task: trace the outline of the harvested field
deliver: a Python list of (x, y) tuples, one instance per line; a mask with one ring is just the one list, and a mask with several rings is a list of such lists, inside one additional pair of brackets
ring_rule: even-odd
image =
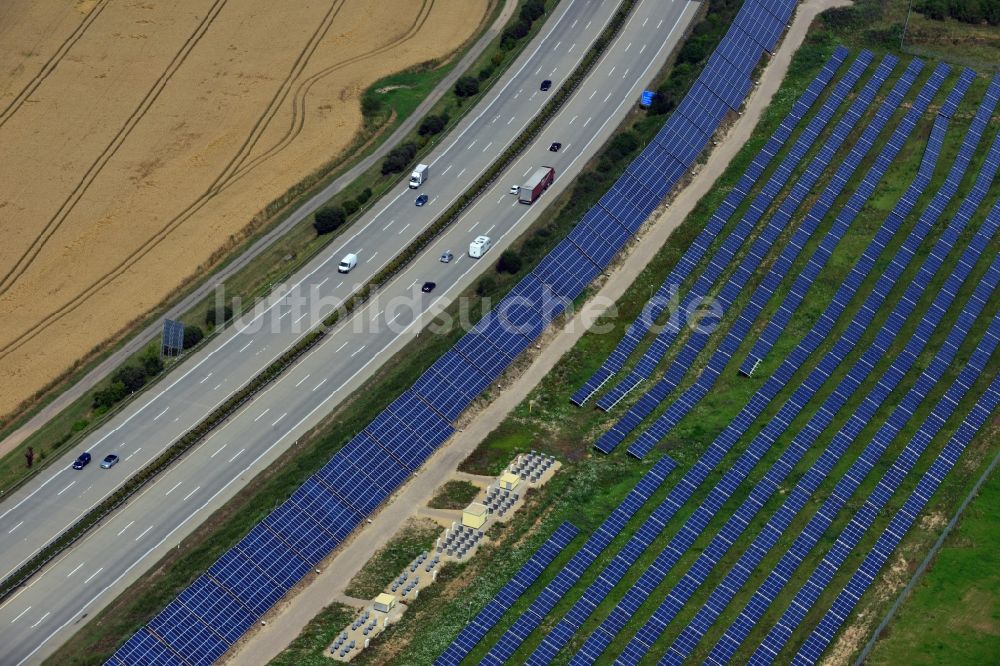
[(360, 95), (375, 80), (413, 65), (446, 57), (476, 32), (489, 6), (488, 0), (424, 0), (407, 4), (389, 0), (277, 3), (260, 0), (178, 0), (174, 2), (87, 0), (11, 0), (0, 5), (0, 140), (3, 168), (0, 180), (0, 225), (5, 233), (0, 255), (0, 417), (6, 415), (96, 347), (119, 334), (241, 239), (258, 210), (345, 150), (361, 126)]

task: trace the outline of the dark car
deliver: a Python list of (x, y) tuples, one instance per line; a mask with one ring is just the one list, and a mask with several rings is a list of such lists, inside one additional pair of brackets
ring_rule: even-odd
[(91, 454), (84, 452), (75, 460), (71, 468), (78, 470), (82, 470), (91, 460)]
[(419, 207), (425, 205), (428, 200), (428, 194), (422, 194), (415, 199), (415, 205)]
[(549, 146), (549, 151), (553, 152), (557, 152), (561, 149), (562, 145), (560, 142), (554, 142)]
[(110, 454), (105, 457), (100, 466), (101, 468), (105, 469), (109, 469), (115, 465), (119, 460), (119, 456), (114, 454)]
[(543, 91), (547, 91), (551, 88), (552, 82), (551, 80), (543, 80), (540, 86), (540, 90)]
[(436, 283), (432, 282), (425, 282), (422, 287), (422, 292), (426, 293), (430, 293), (436, 287)]

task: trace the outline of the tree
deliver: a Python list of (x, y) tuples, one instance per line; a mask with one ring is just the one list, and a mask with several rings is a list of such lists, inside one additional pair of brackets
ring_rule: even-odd
[(382, 101), (378, 98), (376, 94), (372, 92), (367, 92), (362, 96), (361, 105), (362, 114), (364, 118), (369, 119), (377, 115), (382, 111), (383, 105)]
[(226, 322), (233, 317), (233, 310), (229, 305), (225, 305), (221, 308), (213, 307), (206, 311), (205, 318), (205, 322), (207, 326), (212, 327)]
[(198, 344), (204, 337), (203, 331), (198, 326), (186, 326), (184, 332), (183, 349), (188, 349)]
[(465, 98), (473, 96), (479, 92), (479, 82), (475, 77), (469, 76), (463, 76), (456, 81), (454, 88), (455, 95), (460, 98)]
[(121, 383), (124, 389), (125, 393), (131, 393), (141, 388), (146, 382), (147, 377), (144, 369), (138, 366), (127, 365), (118, 369), (111, 377), (112, 383)]
[(368, 201), (371, 197), (373, 193), (370, 187), (367, 187), (355, 198), (359, 205), (362, 205)]
[(127, 392), (123, 383), (119, 382), (114, 382), (106, 388), (99, 390), (94, 394), (93, 403), (94, 409), (108, 409), (127, 395)]
[(477, 295), (483, 297), (488, 295), (496, 290), (497, 284), (495, 280), (492, 277), (486, 276), (479, 280), (476, 289)]
[(502, 47), (508, 50), (513, 46), (514, 42), (524, 38), (530, 32), (531, 22), (526, 20), (521, 16), (518, 21), (506, 29), (502, 35)]
[(519, 272), (522, 266), (522, 260), (519, 254), (512, 250), (505, 250), (501, 255), (496, 266), (497, 273), (504, 273), (515, 274)]
[(317, 211), (314, 216), (314, 227), (318, 235), (323, 235), (333, 232), (345, 222), (346, 218), (344, 211), (340, 207), (334, 206), (327, 206)]
[(343, 203), (343, 209), (345, 214), (349, 216), (355, 213), (360, 207), (358, 203), (354, 200), (348, 200)]

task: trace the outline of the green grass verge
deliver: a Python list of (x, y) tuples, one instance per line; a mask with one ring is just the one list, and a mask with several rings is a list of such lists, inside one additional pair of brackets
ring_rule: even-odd
[(332, 660), (322, 654), (334, 640), (339, 632), (353, 620), (357, 613), (354, 608), (335, 602), (322, 610), (306, 627), (291, 645), (270, 662), (270, 666), (330, 666)]
[(435, 509), (457, 510), (463, 509), (471, 503), (480, 492), (480, 488), (471, 482), (454, 480), (447, 482), (439, 488), (436, 494), (428, 503), (428, 507)]
[(1000, 653), (1000, 605), (997, 600), (997, 592), (1000, 588), (1000, 551), (996, 546), (1000, 541), (1000, 524), (996, 519), (996, 507), (1000, 506), (1000, 477), (995, 473), (984, 485), (940, 550), (931, 566), (880, 639), (866, 662), (873, 665), (890, 665), (904, 663), (918, 665), (979, 665), (993, 662)]
[(359, 599), (372, 599), (380, 593), (420, 554), (433, 548), (436, 540), (443, 532), (443, 528), (433, 520), (425, 519), (409, 519), (385, 547), (376, 552), (353, 578), (345, 589), (346, 594)]

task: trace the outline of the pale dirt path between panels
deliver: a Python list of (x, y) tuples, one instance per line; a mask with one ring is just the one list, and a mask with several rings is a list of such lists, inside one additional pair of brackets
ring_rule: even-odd
[(347, 147), (361, 125), (359, 95), (372, 81), (419, 63), (447, 56), (472, 36), (484, 19), (489, 0), (395, 0), (274, 2), (270, 0), (76, 0), (4, 0), (0, 10), (0, 280), (0, 416), (8, 412), (161, 301), (226, 248), (233, 246), (258, 211)]
[(670, 235), (714, 185), (717, 178), (748, 139), (784, 78), (793, 54), (801, 44), (814, 17), (824, 9), (851, 4), (845, 0), (806, 0), (798, 8), (792, 24), (778, 50), (768, 63), (752, 92), (741, 116), (732, 125), (687, 187), (678, 193), (668, 209), (662, 207), (655, 212), (640, 235), (640, 242), (634, 242), (618, 260), (600, 289), (576, 315), (558, 330), (545, 332), (537, 348), (529, 352), (532, 357), (530, 364), (501, 390), (495, 399), (478, 414), (468, 416), (463, 428), (435, 453), (419, 472), (330, 560), (319, 565), (321, 573), (313, 577), (266, 618), (266, 626), (260, 626), (237, 645), (225, 663), (229, 666), (249, 666), (270, 661), (298, 636), (309, 621), (331, 602), (343, 598), (346, 586), (374, 553), (387, 544), (402, 524), (428, 502), (443, 483), (455, 477), (458, 466), (525, 398), (606, 309), (608, 304), (616, 302), (668, 240)]

